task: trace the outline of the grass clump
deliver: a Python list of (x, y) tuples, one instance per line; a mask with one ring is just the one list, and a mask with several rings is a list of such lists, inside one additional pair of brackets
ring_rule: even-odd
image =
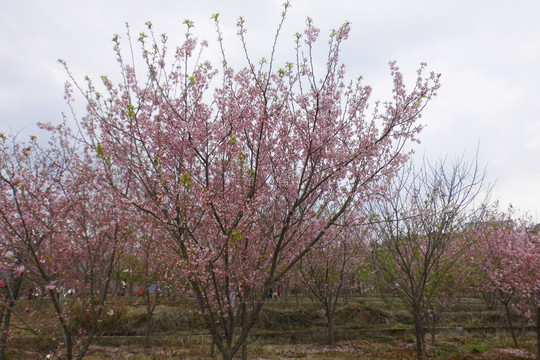
[(466, 348), (468, 349), (470, 353), (475, 354), (483, 353), (488, 351), (488, 347), (486, 344), (482, 344), (473, 342), (472, 343), (466, 344)]

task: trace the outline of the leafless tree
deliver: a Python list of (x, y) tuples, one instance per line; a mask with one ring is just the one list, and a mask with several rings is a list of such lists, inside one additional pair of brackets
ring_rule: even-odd
[(446, 160), (442, 160), (433, 165), (426, 161), (418, 171), (412, 164), (401, 171), (400, 176), (395, 178), (385, 199), (373, 203), (371, 209), (373, 218), (377, 219), (372, 244), (372, 258), (378, 277), (384, 285), (393, 287), (394, 293), (403, 303), (414, 319), (418, 360), (425, 358), (425, 327), (431, 322), (431, 328), (444, 308), (443, 304), (448, 303), (440, 300), (444, 296), (452, 296), (450, 289), (454, 289), (467, 278), (463, 274), (463, 268), (467, 266), (464, 254), (474, 243), (474, 238), (470, 235), (472, 229), (482, 214), (489, 189), (484, 183), (484, 172), (479, 170), (477, 160), (468, 163), (462, 157), (449, 165)]

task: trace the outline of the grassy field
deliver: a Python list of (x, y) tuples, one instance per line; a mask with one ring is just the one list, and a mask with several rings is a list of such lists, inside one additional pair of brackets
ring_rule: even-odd
[[(260, 343), (262, 342), (249, 343), (248, 356), (251, 359), (266, 359), (270, 360), (285, 359), (309, 359), (313, 360), (334, 359), (364, 359), (368, 360), (383, 359), (416, 359), (414, 344), (408, 339), (391, 339), (368, 340), (362, 339), (346, 341), (341, 341), (332, 346), (314, 343), (292, 344)], [(482, 338), (476, 337), (462, 337), (458, 338), (443, 338), (439, 340), (436, 346), (428, 346), (427, 353), (430, 359), (486, 359), (502, 360), (507, 359), (535, 359), (534, 350), (535, 343), (529, 341), (523, 343), (519, 349), (512, 348), (508, 339), (497, 337)], [(118, 359), (147, 360), (186, 359), (212, 359), (209, 343), (188, 343), (183, 345), (166, 343), (160, 344), (153, 343), (151, 347), (136, 344), (108, 346), (104, 345), (93, 345), (85, 359), (92, 360)], [(15, 351), (10, 351), (8, 359), (38, 359), (37, 353), (28, 349), (20, 348)], [(217, 353), (215, 358), (220, 359)]]
[[(416, 354), (412, 329), (412, 319), (397, 303), (389, 308), (378, 296), (364, 296), (341, 304), (336, 315), (335, 325), (338, 342), (332, 346), (326, 345), (324, 315), (316, 304), (306, 299), (291, 297), (269, 302), (262, 313), (258, 324), (249, 339), (248, 355), (251, 359), (415, 359)], [(210, 339), (194, 306), (185, 300), (169, 305), (159, 305), (150, 325), (151, 335), (149, 346), (145, 346), (146, 314), (144, 306), (137, 303), (136, 298), (128, 302), (124, 299), (115, 299), (103, 316), (100, 335), (94, 342), (86, 358), (90, 360), (111, 359), (138, 359), (142, 360), (183, 359), (211, 359)], [(458, 301), (451, 310), (444, 314), (441, 325), (450, 331), (442, 331), (437, 336), (435, 345), (429, 345), (427, 353), (431, 359), (530, 359), (535, 357), (535, 342), (530, 333), (520, 332), (520, 349), (513, 348), (510, 336), (503, 331), (494, 334), (492, 328), (507, 325), (501, 308), (488, 309), (481, 299), (472, 297)], [(16, 330), (8, 354), (8, 359), (39, 359), (53, 343), (61, 340), (43, 336), (39, 341), (23, 330)], [(34, 321), (47, 322), (47, 314), (52, 315), (45, 301), (40, 312), (41, 319), (34, 317)], [(516, 318), (516, 325), (526, 325), (524, 319)], [(55, 332), (53, 324), (47, 330), (50, 335)]]

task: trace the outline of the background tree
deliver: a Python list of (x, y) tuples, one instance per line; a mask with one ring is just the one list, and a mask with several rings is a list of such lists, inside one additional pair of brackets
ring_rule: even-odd
[(103, 314), (116, 264), (123, 251), (124, 247), (130, 245), (136, 219), (132, 218), (123, 205), (115, 200), (115, 195), (102, 189), (100, 175), (96, 173), (93, 164), (87, 162), (74, 167), (76, 174), (76, 185), (71, 188), (68, 194), (69, 200), (74, 203), (72, 211), (66, 221), (63, 243), (64, 247), (55, 246), (48, 255), (59, 268), (57, 269), (58, 277), (63, 280), (65, 289), (72, 289), (76, 292), (72, 297), (74, 301), (64, 303), (63, 314), (70, 320), (69, 325), (73, 328), (76, 342), (80, 346), (77, 350), (76, 359), (83, 359), (94, 337), (98, 333), (100, 320)]
[(323, 239), (310, 250), (300, 261), (297, 267), (300, 283), (307, 288), (312, 298), (322, 306), (326, 316), (327, 324), (327, 334), (329, 344), (333, 344), (335, 340), (333, 325), (334, 315), (348, 274), (360, 273), (367, 264), (363, 262), (366, 258), (362, 256), (365, 250), (363, 233), (366, 229), (351, 228), (337, 233), (333, 239)]
[[(315, 64), (312, 53), (319, 31), (308, 18), (305, 34), (296, 36), (297, 60), (278, 69), (275, 58), (277, 40), (288, 6), (287, 2), (269, 58), (262, 59), (258, 65), (252, 62), (244, 36), (246, 30), (244, 20), (238, 20), (238, 31), (248, 66), (238, 72), (231, 68), (223, 51), (221, 84), (216, 81), (217, 71), (212, 64), (194, 55), (198, 46), (206, 47), (190, 34), (194, 23), (186, 21), (188, 28), (185, 41), (174, 53), (171, 60), (167, 55), (167, 38), (156, 39), (149, 22), (149, 34), (139, 34), (148, 71), (142, 75), (124, 61), (118, 35), (114, 40), (123, 81), (117, 86), (104, 76), (105, 95), (97, 91), (90, 80), (84, 93), (88, 112), (79, 122), (88, 149), (101, 159), (101, 169), (114, 175), (109, 178), (110, 186), (137, 210), (151, 217), (161, 225), (186, 277), (215, 343), (225, 359), (231, 359), (244, 344), (259, 315), (270, 287), (281, 278), (324, 236), (332, 237), (342, 216), (380, 191), (380, 178), (390, 177), (407, 158), (402, 149), (408, 140), (414, 140), (422, 127), (416, 123), (420, 113), (439, 87), (438, 76), (432, 73), (424, 78), (422, 65), (412, 92), (407, 91), (395, 62), (390, 64), (394, 85), (392, 101), (384, 103), (382, 111), (377, 106), (370, 117), (365, 112), (371, 89), (358, 81), (346, 82), (344, 66), (339, 63), (340, 46), (349, 33), (349, 23), (332, 32), (327, 61), (320, 76), (314, 72)], [(219, 45), (223, 47), (216, 13)]]
[(516, 259), (514, 266), (514, 272), (520, 293), (524, 300), (526, 307), (518, 307), (519, 311), (528, 318), (532, 320), (535, 325), (537, 346), (537, 359), (540, 359), (540, 236), (529, 221), (529, 226), (521, 230), (522, 234), (520, 246), (515, 249), (515, 255), (511, 258)]
[(145, 305), (146, 313), (145, 345), (149, 347), (152, 324), (152, 320), (156, 306), (160, 304), (166, 288), (173, 284), (175, 279), (175, 275), (179, 275), (175, 272), (175, 257), (171, 257), (171, 252), (167, 251), (162, 240), (164, 234), (159, 232), (160, 228), (156, 227), (148, 228), (138, 229), (132, 233), (133, 238), (132, 243), (131, 255), (129, 263), (130, 274), (136, 278), (140, 290), (139, 297)]
[(460, 260), (464, 254), (473, 244), (474, 239), (471, 235), (471, 225), (477, 222), (482, 212), (482, 201), (479, 197), (485, 189), (482, 176), (475, 163), (469, 164), (460, 159), (449, 167), (444, 160), (434, 166), (427, 164), (418, 171), (412, 166), (403, 169), (399, 176), (393, 180), (385, 199), (373, 203), (372, 213), (377, 220), (372, 244), (374, 265), (380, 280), (393, 287), (395, 292), (412, 316), (414, 321), (418, 359), (423, 359), (425, 355), (424, 328), (430, 312), (438, 310), (434, 305), (452, 284)]
[[(4, 360), (6, 350), (10, 336), (10, 328), (12, 315), (16, 301), (21, 295), (24, 277), (24, 267), (19, 259), (19, 255), (10, 250), (9, 242), (1, 241), (2, 254), (0, 258), (0, 279), (1, 283), (0, 292), (0, 326), (1, 330), (0, 339), (0, 360)], [(4, 235), (0, 235), (0, 238), (5, 239)]]
[(540, 357), (540, 320), (539, 316), (540, 294), (540, 238), (530, 219), (523, 217), (517, 217), (514, 211), (511, 207), (507, 213), (501, 213), (495, 210), (491, 215), (489, 221), (484, 223), (479, 230), (479, 237), (482, 243), (479, 248), (483, 271), (483, 284), (484, 290), (495, 294), (496, 299), (503, 304), (514, 344), (517, 348), (518, 344), (512, 321), (512, 313), (516, 311), (530, 319), (536, 319), (536, 324), (538, 351)]
[[(23, 275), (28, 277), (38, 285), (43, 293), (49, 293), (56, 308), (60, 308), (58, 293), (58, 280), (53, 272), (49, 272), (47, 265), (52, 259), (44, 257), (48, 250), (54, 248), (56, 236), (62, 232), (64, 221), (68, 216), (71, 209), (61, 184), (68, 171), (69, 158), (64, 151), (46, 150), (39, 145), (36, 137), (32, 137), (28, 143), (19, 142), (13, 137), (9, 137), (2, 134), (0, 140), (0, 223), (2, 238), (2, 249), (11, 260), (11, 270), (5, 269), (15, 275), (14, 282), (8, 297), (8, 304), (3, 315), (2, 357), (5, 357), (5, 348), (10, 320), (10, 316), (14, 301), (18, 296), (18, 291)], [(65, 317), (59, 316), (59, 321), (64, 332), (64, 337), (69, 339), (70, 333)], [(71, 343), (65, 342), (69, 348)]]
[[(460, 256), (452, 266), (451, 271), (446, 272), (438, 277), (436, 287), (436, 296), (430, 296), (426, 297), (426, 303), (427, 315), (425, 319), (425, 325), (431, 336), (431, 341), (432, 345), (436, 345), (436, 328), (439, 324), (442, 318), (442, 314), (449, 310), (463, 298), (471, 294), (473, 287), (476, 283), (477, 277), (474, 271), (474, 259), (468, 256), (470, 248), (464, 256)], [(432, 293), (432, 289), (428, 289), (427, 293)], [(474, 243), (472, 247), (477, 246)], [(478, 241), (475, 238), (474, 242)]]
[(479, 238), (478, 257), (482, 265), (481, 274), (483, 274), (481, 287), (482, 291), (491, 294), (495, 300), (499, 302), (503, 305), (513, 341), (515, 347), (518, 347), (518, 342), (515, 332), (512, 319), (513, 307), (519, 299), (517, 292), (516, 284), (511, 280), (510, 272), (514, 270), (510, 265), (514, 260), (512, 255), (507, 251), (518, 243), (515, 238), (519, 236), (519, 232), (511, 219), (502, 214), (492, 215), (490, 220), (484, 224), (479, 230)]
[[(70, 141), (65, 127), (61, 125), (57, 129), (47, 148), (41, 147), (34, 136), (27, 144), (3, 137), (1, 156), (0, 224), (4, 240), (3, 249), (10, 252), (17, 260), (19, 273), (24, 273), (40, 293), (48, 295), (63, 335), (63, 349), (56, 348), (62, 344), (58, 341), (51, 343), (51, 352), (59, 355), (62, 351), (66, 359), (83, 359), (95, 334), (105, 301), (114, 262), (126, 232), (122, 224), (125, 218), (121, 213), (121, 207), (114, 202), (110, 192), (99, 191), (99, 177), (91, 160), (81, 161), (83, 154), (78, 153)], [(62, 301), (67, 289), (76, 290), (81, 302)], [(79, 324), (73, 321), (73, 307), (75, 303), (82, 304)], [(84, 319), (89, 320), (89, 328), (84, 328)]]

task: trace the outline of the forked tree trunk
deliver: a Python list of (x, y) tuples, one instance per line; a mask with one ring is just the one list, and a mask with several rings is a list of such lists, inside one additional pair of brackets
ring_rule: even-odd
[[(230, 333), (220, 337), (216, 325), (209, 316), (205, 316), (205, 320), (211, 333), (214, 345), (222, 355), (223, 360), (233, 360), (235, 354), (240, 353), (242, 357), (247, 359), (247, 338), (250, 331), (255, 324), (259, 316), (261, 310), (264, 305), (265, 295), (262, 296), (248, 315), (247, 310), (247, 304), (243, 302), (240, 305), (242, 308), (240, 332), (236, 335), (231, 332)], [(191, 283), (196, 299), (201, 309), (205, 309), (204, 305), (205, 305), (202, 295), (201, 288), (197, 286), (196, 282)]]

